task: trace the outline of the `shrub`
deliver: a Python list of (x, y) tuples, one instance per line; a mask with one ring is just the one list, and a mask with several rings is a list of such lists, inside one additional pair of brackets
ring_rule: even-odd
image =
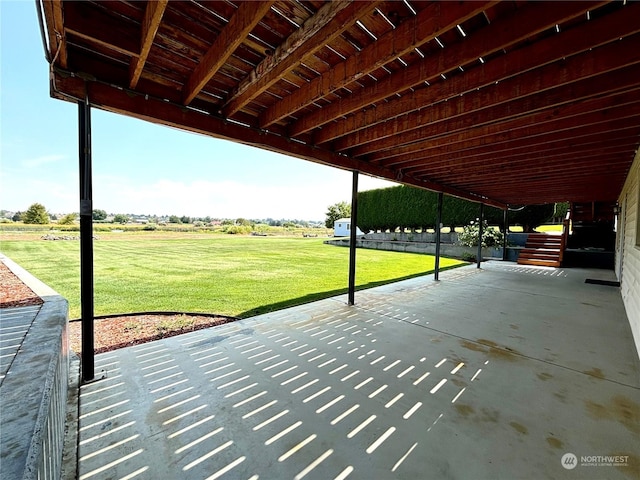
[(146, 231), (153, 231), (157, 230), (158, 227), (157, 224), (153, 223), (148, 223), (144, 225), (143, 230)]
[[(464, 227), (462, 232), (458, 234), (458, 240), (461, 245), (471, 247), (478, 246), (479, 228), (479, 222), (476, 221)], [(504, 234), (498, 230), (492, 228), (488, 228), (487, 222), (484, 221), (482, 240), (482, 247), (494, 247), (502, 245)]]

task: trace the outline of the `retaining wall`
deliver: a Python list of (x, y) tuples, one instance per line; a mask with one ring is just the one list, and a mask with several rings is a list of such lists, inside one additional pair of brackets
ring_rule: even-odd
[[(0, 260), (44, 301), (28, 328), (0, 386), (0, 430), (1, 462), (2, 478), (13, 479), (59, 479), (61, 474), (69, 375), (68, 304), (65, 299), (10, 260), (0, 254)], [(20, 315), (19, 308), (0, 310), (0, 316), (8, 317), (10, 309), (13, 315)]]

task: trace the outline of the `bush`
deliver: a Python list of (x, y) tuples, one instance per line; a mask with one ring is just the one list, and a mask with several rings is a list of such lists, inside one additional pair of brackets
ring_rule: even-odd
[(49, 224), (50, 219), (45, 207), (41, 204), (37, 203), (33, 203), (28, 209), (22, 216), (22, 221), (26, 224)]
[(223, 231), (229, 234), (247, 234), (251, 233), (252, 229), (253, 228), (249, 225), (233, 225), (226, 227)]
[[(471, 247), (478, 246), (479, 228), (479, 222), (476, 221), (464, 227), (462, 232), (458, 234), (458, 240), (461, 245)], [(494, 247), (501, 246), (504, 238), (503, 233), (498, 230), (491, 228), (489, 228), (486, 221), (484, 221), (482, 240), (482, 247)]]
[(154, 223), (148, 223), (144, 225), (143, 230), (146, 231), (153, 231), (157, 230), (158, 226)]

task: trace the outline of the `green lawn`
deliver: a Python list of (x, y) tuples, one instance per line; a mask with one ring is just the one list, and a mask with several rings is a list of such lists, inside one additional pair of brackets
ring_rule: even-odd
[[(145, 234), (106, 234), (94, 242), (95, 270), (95, 315), (144, 311), (173, 311), (206, 312), (245, 317), (345, 292), (348, 280), (348, 248), (323, 245), (322, 239), (218, 236), (191, 238), (178, 235), (174, 238), (145, 238)], [(79, 241), (8, 240), (2, 242), (1, 249), (3, 253), (68, 299), (70, 304), (70, 319), (80, 316), (79, 288)], [(356, 283), (360, 289), (399, 279), (425, 274), (433, 270), (434, 256), (358, 249)], [(441, 269), (463, 264), (457, 260), (441, 258)]]

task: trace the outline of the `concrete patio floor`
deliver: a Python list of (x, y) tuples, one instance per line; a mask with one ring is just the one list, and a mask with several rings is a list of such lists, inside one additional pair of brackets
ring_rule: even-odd
[[(356, 293), (356, 307), (348, 307), (344, 296), (96, 356), (96, 374), (103, 370), (107, 378), (80, 387), (78, 473), (80, 479), (316, 479), (477, 479), (640, 478), (640, 366), (617, 287), (584, 284), (586, 278), (614, 280), (611, 271), (522, 267), (511, 263), (487, 262), (480, 271), (473, 266), (442, 272), (440, 283), (427, 276)], [(576, 454), (575, 468), (560, 463), (566, 453)], [(613, 455), (628, 458), (600, 459), (591, 457)]]

